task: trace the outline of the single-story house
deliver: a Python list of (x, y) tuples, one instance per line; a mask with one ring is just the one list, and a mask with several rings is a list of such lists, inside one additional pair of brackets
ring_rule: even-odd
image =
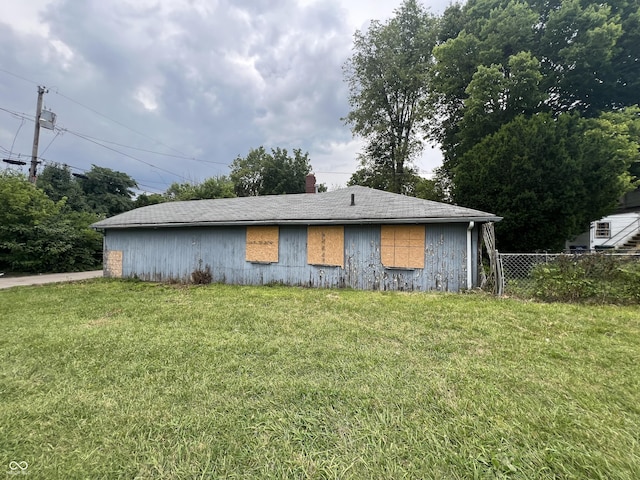
[(313, 287), (348, 287), (371, 290), (461, 291), (479, 285), (479, 244), (482, 224), (502, 220), (493, 214), (447, 204), (356, 186), (329, 192), (172, 202), (146, 206), (95, 223), (93, 227), (104, 231), (104, 268), (106, 277), (129, 277), (162, 282), (190, 282), (194, 273), (209, 269), (212, 282), (249, 285), (277, 283)]

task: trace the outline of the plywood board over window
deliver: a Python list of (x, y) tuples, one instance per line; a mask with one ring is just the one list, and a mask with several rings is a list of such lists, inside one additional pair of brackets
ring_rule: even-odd
[(394, 268), (424, 268), (425, 248), (425, 225), (383, 225), (381, 228), (381, 262), (385, 267)]
[(250, 262), (267, 263), (278, 263), (278, 252), (279, 230), (278, 226), (255, 226), (246, 228), (246, 261)]
[(122, 278), (123, 272), (123, 252), (119, 250), (106, 250), (104, 256), (105, 276), (111, 278)]
[(307, 234), (307, 263), (313, 265), (339, 266), (344, 268), (344, 226), (309, 226)]

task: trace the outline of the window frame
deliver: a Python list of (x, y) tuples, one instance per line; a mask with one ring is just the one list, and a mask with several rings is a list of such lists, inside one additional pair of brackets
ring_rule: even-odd
[(595, 238), (611, 238), (611, 222), (596, 222), (595, 227)]

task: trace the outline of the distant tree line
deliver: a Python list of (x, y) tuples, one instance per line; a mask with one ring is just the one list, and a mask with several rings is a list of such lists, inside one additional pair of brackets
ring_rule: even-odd
[[(37, 272), (81, 271), (99, 267), (102, 260), (102, 235), (89, 227), (102, 218), (119, 214), (135, 208), (164, 202), (221, 198), (242, 196), (305, 193), (305, 177), (312, 171), (308, 154), (296, 149), (290, 155), (286, 149), (276, 148), (268, 152), (262, 147), (251, 149), (246, 157), (238, 156), (231, 165), (230, 176), (210, 177), (201, 182), (174, 182), (162, 193), (134, 193), (139, 186), (128, 174), (93, 165), (85, 174), (73, 175), (69, 167), (64, 165), (49, 164), (40, 172), (35, 188), (23, 174), (6, 171), (0, 173), (0, 271)], [(325, 185), (319, 185), (319, 191), (326, 191)]]

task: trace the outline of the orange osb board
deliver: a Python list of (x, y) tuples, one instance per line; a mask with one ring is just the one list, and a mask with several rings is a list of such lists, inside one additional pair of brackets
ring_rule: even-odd
[(344, 226), (309, 226), (307, 234), (307, 263), (313, 265), (339, 266), (344, 268)]
[(383, 225), (381, 228), (381, 262), (385, 267), (400, 268), (424, 268), (425, 246), (425, 225)]
[(279, 228), (276, 226), (256, 226), (246, 228), (246, 261), (253, 262), (259, 262), (274, 263), (278, 262), (278, 244)]
[(107, 277), (114, 278), (121, 278), (123, 269), (123, 252), (116, 250), (107, 250), (105, 253), (105, 272)]

